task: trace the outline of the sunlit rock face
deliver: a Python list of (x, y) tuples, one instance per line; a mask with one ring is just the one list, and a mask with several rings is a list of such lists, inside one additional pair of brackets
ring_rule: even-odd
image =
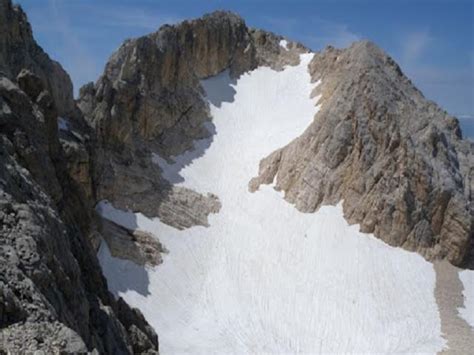
[(458, 121), (433, 103), (426, 100), (403, 74), (397, 64), (373, 43), (359, 42), (344, 50), (328, 49), (316, 55), (309, 65), (313, 81), (322, 80), (322, 84), (315, 91), (322, 95), (324, 105), (304, 134), (262, 160), (258, 177), (251, 181), (250, 188), (255, 189), (261, 184), (276, 181), (276, 188), (285, 191), (285, 198), (301, 211), (312, 212), (325, 204), (333, 204), (343, 200), (344, 215), (351, 223), (360, 223), (362, 231), (374, 234), (389, 244), (416, 251), (431, 260), (445, 258), (455, 265), (467, 265), (472, 263), (473, 219), (474, 210), (472, 200), (474, 163), (473, 144), (462, 137)]

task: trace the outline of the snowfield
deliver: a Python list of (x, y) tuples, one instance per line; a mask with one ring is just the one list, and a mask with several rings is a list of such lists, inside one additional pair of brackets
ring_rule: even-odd
[(464, 290), (463, 289), (464, 303), (464, 308), (459, 308), (459, 312), (462, 318), (464, 318), (470, 326), (474, 329), (474, 271), (470, 270), (464, 270), (459, 273), (459, 276), (463, 284)]
[(112, 258), (104, 242), (98, 254), (111, 290), (142, 311), (159, 335), (161, 354), (286, 353), (390, 353), (394, 352), (435, 353), (443, 349), (445, 342), (441, 335), (440, 319), (434, 295), (435, 273), (432, 265), (416, 254), (388, 246), (371, 235), (361, 234), (357, 225), (349, 226), (343, 217), (341, 205), (323, 207), (315, 214), (305, 214), (298, 211), (270, 186), (263, 186), (255, 193), (248, 193), (248, 181), (257, 174), (259, 160), (299, 136), (310, 123), (318, 109), (318, 98), (311, 98), (310, 93), (318, 83), (311, 83), (307, 66), (313, 54), (304, 54), (299, 65), (277, 72), (263, 66), (232, 81), (226, 72), (202, 82), (211, 107), (213, 124), (208, 127), (216, 133), (211, 139), (196, 142), (196, 150), (175, 158), (172, 164), (155, 155), (155, 162), (161, 166), (167, 179), (203, 193), (212, 192), (222, 201), (222, 211), (209, 217), (210, 228), (198, 226), (181, 231), (145, 216), (115, 209), (110, 204), (102, 203), (97, 208), (105, 217), (123, 225), (154, 233), (169, 251), (162, 264), (154, 268), (144, 268), (125, 260)]

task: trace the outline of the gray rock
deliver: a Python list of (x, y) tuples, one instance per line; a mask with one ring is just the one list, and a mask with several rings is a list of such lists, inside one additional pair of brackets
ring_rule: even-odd
[(147, 232), (136, 230), (131, 230), (118, 225), (111, 221), (103, 219), (101, 233), (109, 249), (112, 256), (117, 258), (126, 259), (134, 262), (139, 265), (148, 265), (155, 266), (161, 263), (162, 261), (161, 253), (166, 252), (166, 251), (157, 239), (157, 237)]
[(33, 37), (32, 30), (25, 14), (20, 6), (12, 4), (11, 0), (0, 0), (0, 71), (5, 76), (12, 80), (25, 68), (37, 75), (42, 81), (44, 86), (53, 97), (60, 115), (67, 115), (74, 110), (74, 104), (72, 86), (69, 76), (64, 70), (59, 63), (52, 60), (48, 56), (36, 42)]
[[(92, 246), (88, 237), (94, 227), (93, 210), (87, 207), (86, 200), (67, 173), (57, 135), (49, 132), (48, 111), (55, 112), (54, 104), (44, 89), (38, 96), (36, 103), (7, 78), (1, 77), (0, 82), (0, 121), (5, 129), (0, 130), (0, 159), (2, 167), (0, 174), (0, 288), (0, 349), (11, 352), (35, 351), (40, 350), (48, 353), (60, 351), (71, 352), (97, 349), (101, 353), (132, 353), (136, 335), (128, 332), (120, 321), (116, 302), (108, 291)], [(157, 339), (153, 331), (141, 334), (140, 342), (147, 338), (152, 350), (157, 350)], [(137, 315), (134, 325), (143, 322), (142, 317)]]
[[(126, 304), (117, 302), (109, 292), (91, 243), (97, 239), (98, 226), (92, 205), (81, 187), (70, 174), (58, 136), (57, 114), (68, 111), (74, 103), (69, 79), (58, 63), (52, 62), (33, 40), (30, 27), (23, 12), (6, 0), (0, 0), (0, 87), (0, 200), (0, 352), (23, 353), (38, 351), (44, 353), (73, 353), (89, 351), (104, 353), (128, 354), (139, 348), (149, 353), (157, 352), (158, 344), (157, 336), (138, 311), (130, 309)], [(71, 115), (81, 119), (80, 111), (73, 106)], [(128, 321), (126, 327), (120, 319)]]

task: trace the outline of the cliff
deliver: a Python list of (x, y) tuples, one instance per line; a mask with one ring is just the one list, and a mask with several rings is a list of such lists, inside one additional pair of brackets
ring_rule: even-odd
[(110, 294), (96, 257), (92, 241), (96, 239), (100, 229), (92, 206), (83, 189), (71, 176), (58, 134), (58, 116), (68, 114), (81, 118), (72, 98), (72, 85), (68, 76), (59, 64), (49, 59), (33, 39), (30, 26), (23, 11), (8, 0), (0, 0), (0, 7), (0, 160), (2, 168), (0, 172), (0, 351), (15, 353), (41, 350), (47, 353), (97, 351), (101, 353), (157, 353), (158, 337), (148, 325), (139, 311), (129, 308), (122, 299), (117, 300)]

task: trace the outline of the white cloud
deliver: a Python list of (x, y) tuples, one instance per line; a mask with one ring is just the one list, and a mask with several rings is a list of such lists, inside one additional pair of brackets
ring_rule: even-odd
[[(86, 78), (96, 78), (99, 71), (99, 66), (95, 58), (84, 43), (80, 39), (71, 25), (67, 14), (58, 3), (58, 0), (50, 0), (50, 7), (52, 10), (54, 22), (52, 25), (56, 27), (56, 31), (62, 35), (62, 49), (61, 54), (63, 58), (63, 66), (64, 64), (74, 83), (80, 82)], [(75, 91), (77, 92), (79, 88), (75, 86)]]
[(90, 7), (90, 9), (95, 17), (101, 20), (101, 26), (131, 27), (153, 31), (157, 30), (162, 24), (173, 24), (182, 20), (182, 18), (171, 15), (166, 15), (154, 13), (154, 11), (148, 11), (142, 8), (137, 8), (133, 6), (117, 6), (113, 7), (107, 6), (106, 8), (97, 6)]
[(307, 38), (309, 45), (314, 46), (320, 47), (328, 45), (331, 45), (338, 48), (343, 48), (347, 47), (354, 42), (360, 40), (361, 38), (359, 35), (349, 30), (347, 25), (329, 22), (327, 22), (322, 26), (322, 30), (319, 35), (315, 36), (308, 36)]
[[(331, 21), (315, 16), (303, 19), (295, 18), (284, 18), (268, 17), (263, 20), (268, 23), (272, 29), (280, 34), (290, 36), (313, 49), (319, 49), (324, 47), (330, 45), (340, 48), (347, 47), (352, 43), (361, 39), (360, 35), (350, 30), (347, 24)], [(312, 30), (308, 34), (308, 28)]]
[(474, 110), (472, 99), (474, 93), (473, 89), (474, 75), (472, 69), (472, 65), (452, 66), (443, 66), (432, 60), (439, 49), (444, 47), (442, 40), (436, 38), (430, 33), (429, 29), (419, 29), (401, 35), (399, 39), (399, 49), (397, 57), (402, 68), (406, 74), (428, 97), (436, 102), (448, 111), (454, 114), (462, 113), (466, 115), (471, 115)]
[(402, 60), (406, 63), (413, 63), (417, 61), (422, 57), (425, 52), (433, 42), (433, 38), (428, 30), (424, 29), (426, 30), (417, 31), (409, 33), (405, 35), (402, 41)]

